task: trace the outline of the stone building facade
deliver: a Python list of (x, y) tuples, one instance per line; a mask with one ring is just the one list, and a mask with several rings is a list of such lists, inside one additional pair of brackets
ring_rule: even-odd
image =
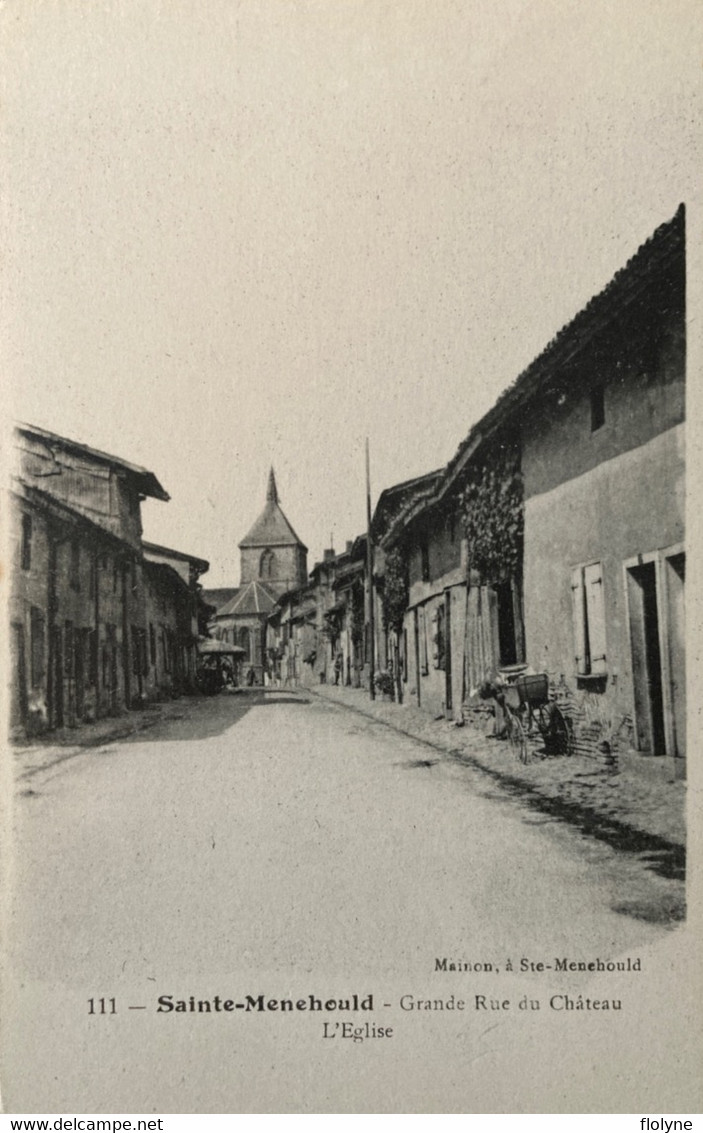
[(394, 517), (381, 538), (382, 550), (402, 554), (407, 573), (408, 597), (403, 626), (406, 683), (410, 697), (433, 713), (460, 716), (486, 677), (523, 666), (548, 674), (553, 692), (572, 722), (578, 752), (598, 756), (619, 743), (646, 754), (672, 757), (677, 773), (684, 767), (686, 704), (684, 624), (685, 560), (684, 492), (685, 472), (685, 216), (683, 205), (672, 220), (660, 227), (604, 289), (554, 339), (474, 427), (428, 493), (412, 500)]
[[(14, 734), (34, 734), (64, 726), (72, 726), (133, 707), (161, 691), (150, 660), (147, 610), (149, 589), (142, 538), (140, 503), (146, 496), (166, 501), (169, 497), (152, 472), (108, 454), (30, 425), (21, 425), (15, 431), (16, 466), (10, 495), (12, 564), (9, 606), (13, 672), (10, 703), (11, 723)], [(177, 619), (185, 602), (190, 615), (195, 592), (189, 587), (187, 596), (171, 594), (169, 619)], [(179, 640), (188, 657), (186, 672), (194, 666), (196, 640), (190, 633)], [(201, 571), (208, 569), (204, 560), (193, 560)]]

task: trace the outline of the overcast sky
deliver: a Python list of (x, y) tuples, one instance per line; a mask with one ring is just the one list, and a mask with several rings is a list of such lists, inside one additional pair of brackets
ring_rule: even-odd
[(237, 584), (240, 540), (263, 507), (269, 464), (274, 463), (283, 508), (315, 561), (332, 536), (338, 549), (365, 524), (363, 443), (370, 436), (373, 498), (385, 487), (446, 463), (472, 424), (553, 336), (701, 183), (702, 6), (696, 0), (130, 0), (6, 0), (2, 9), (5, 274), (1, 352), (16, 416), (152, 468), (173, 499), (144, 505), (145, 536), (211, 560), (207, 586)]

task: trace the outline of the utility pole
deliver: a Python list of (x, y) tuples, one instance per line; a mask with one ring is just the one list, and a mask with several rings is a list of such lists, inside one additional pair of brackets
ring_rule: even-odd
[(374, 684), (375, 666), (375, 618), (373, 572), (373, 551), (371, 535), (371, 506), (370, 473), (369, 441), (367, 436), (365, 445), (366, 467), (367, 519), (367, 567), (369, 610), (369, 668), (370, 680), (369, 687), (371, 700), (375, 700), (375, 688)]

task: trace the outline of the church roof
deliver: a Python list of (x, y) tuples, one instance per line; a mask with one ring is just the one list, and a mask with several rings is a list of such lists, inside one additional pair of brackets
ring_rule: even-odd
[(216, 611), (230, 602), (239, 592), (240, 587), (229, 587), (225, 588), (204, 588), (201, 595), (204, 602), (209, 605), (215, 607)]
[(234, 598), (228, 603), (217, 610), (217, 617), (239, 615), (268, 614), (276, 602), (276, 595), (273, 590), (264, 583), (257, 580), (253, 580), (241, 587)]
[(266, 503), (264, 509), (248, 533), (239, 543), (239, 548), (254, 547), (281, 546), (297, 545), (307, 552), (307, 549), (297, 535), (280, 507), (274, 472), (271, 467), (268, 484)]

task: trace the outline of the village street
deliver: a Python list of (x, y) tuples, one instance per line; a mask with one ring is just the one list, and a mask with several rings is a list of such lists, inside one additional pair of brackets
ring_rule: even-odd
[[(453, 1105), (479, 1113), (498, 1104), (486, 1084), (502, 1076), (504, 1109), (529, 1108), (541, 1096), (557, 1064), (573, 1105), (599, 1111), (589, 1060), (578, 1058), (579, 1042), (592, 1043), (596, 1026), (603, 1059), (617, 1059), (626, 1108), (648, 1082), (663, 1106), (674, 1106), (654, 1060), (641, 1058), (642, 1046), (624, 1040), (667, 1004), (666, 985), (653, 972), (670, 968), (682, 932), (613, 911), (623, 897), (659, 884), (641, 863), (528, 808), (479, 771), (438, 758), (429, 747), (309, 693), (280, 691), (184, 702), (183, 714), (141, 735), (89, 748), (18, 778), (13, 867), (16, 900), (6, 1012), (14, 1039), (3, 1070), (16, 1095), (4, 1098), (10, 1112), (81, 1110), (240, 1112), (258, 1091), (272, 1111), (336, 1111), (357, 1088), (378, 1111), (434, 1111)], [(158, 1012), (158, 998), (210, 1000), (345, 998), (373, 996), (373, 1013), (319, 1015), (309, 1011)], [(642, 971), (579, 974), (555, 972), (555, 959), (604, 960), (640, 957)], [(350, 1020), (394, 1029), (393, 1037), (326, 1041), (323, 1023)], [(553, 995), (621, 1000), (620, 1014), (578, 1013), (548, 1006)], [(453, 997), (466, 1001), (465, 1012), (401, 1010), (401, 996), (424, 1000)], [(533, 1059), (529, 1076), (513, 1072), (527, 1047), (538, 1041), (544, 1051), (543, 1069)], [(462, 962), (474, 970), (436, 971), (440, 959)], [(530, 1016), (517, 1008), (525, 994), (542, 1006)], [(495, 997), (501, 1008), (477, 1006), (476, 996)]]

